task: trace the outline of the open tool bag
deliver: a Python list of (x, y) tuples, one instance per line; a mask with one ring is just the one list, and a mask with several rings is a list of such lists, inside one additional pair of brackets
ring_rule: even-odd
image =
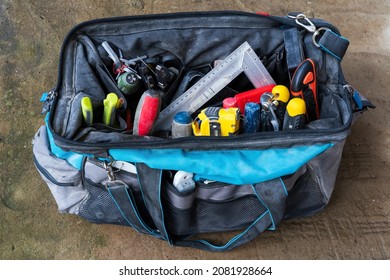
[[(340, 65), (349, 43), (334, 26), (320, 19), (309, 19), (300, 13), (281, 17), (240, 12), (203, 12), (137, 16), (94, 20), (80, 24), (70, 31), (63, 44), (60, 56), (58, 82), (54, 90), (43, 95), (45, 123), (36, 134), (33, 149), (35, 165), (54, 196), (60, 212), (75, 214), (95, 223), (107, 223), (128, 226), (141, 233), (151, 235), (178, 246), (188, 246), (211, 251), (230, 250), (255, 238), (264, 230), (274, 230), (282, 220), (315, 213), (326, 206), (332, 194), (344, 144), (356, 116), (372, 105), (348, 84), (343, 75)], [(231, 231), (231, 239), (222, 241), (213, 233)]]

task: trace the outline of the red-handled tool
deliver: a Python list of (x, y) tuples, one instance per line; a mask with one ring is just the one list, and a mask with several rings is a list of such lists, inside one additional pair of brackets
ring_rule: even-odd
[(154, 126), (159, 114), (161, 105), (161, 96), (159, 91), (151, 89), (147, 89), (143, 94), (137, 106), (134, 122), (133, 129), (133, 134), (142, 136), (149, 135), (152, 133)]
[(292, 78), (291, 85), (291, 94), (296, 97), (301, 97), (305, 101), (306, 105), (306, 114), (308, 121), (312, 121), (320, 118), (320, 114), (318, 98), (317, 91), (316, 68), (316, 64), (314, 60), (308, 58), (301, 63), (296, 70)]
[(271, 92), (275, 85), (271, 84), (272, 85), (268, 85), (257, 88), (244, 92), (236, 94), (233, 98), (226, 98), (223, 102), (224, 108), (229, 108), (234, 107), (239, 108), (241, 113), (245, 113), (245, 105), (250, 102), (259, 103), (260, 101), (260, 97), (266, 92)]

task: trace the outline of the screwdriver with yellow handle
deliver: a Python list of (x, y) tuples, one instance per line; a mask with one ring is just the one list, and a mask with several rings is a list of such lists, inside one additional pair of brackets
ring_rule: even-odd
[(104, 124), (110, 126), (114, 126), (115, 122), (115, 116), (117, 105), (119, 100), (118, 96), (114, 93), (109, 93), (103, 101), (104, 108), (102, 121), (103, 121)]
[(92, 103), (90, 97), (86, 96), (81, 99), (81, 104), (83, 119), (87, 126), (91, 126), (93, 123), (93, 110)]
[(276, 106), (275, 113), (280, 122), (283, 122), (284, 117), (286, 108), (286, 106), (290, 98), (290, 94), (289, 90), (286, 86), (282, 85), (277, 85), (272, 89), (273, 99), (272, 97), (273, 102)]
[(305, 101), (301, 98), (292, 98), (288, 103), (286, 107), (286, 110), (283, 122), (283, 130), (291, 130), (300, 129), (304, 127), (306, 119), (306, 106)]

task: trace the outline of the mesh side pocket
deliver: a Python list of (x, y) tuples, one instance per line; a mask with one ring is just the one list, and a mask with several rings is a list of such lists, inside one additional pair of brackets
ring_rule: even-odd
[(286, 213), (285, 217), (286, 219), (299, 216), (307, 216), (315, 213), (321, 210), (327, 204), (327, 200), (325, 196), (320, 187), (319, 183), (314, 174), (314, 172), (309, 165), (307, 170), (298, 180), (294, 186), (289, 193), (287, 200)]
[(177, 235), (185, 235), (189, 234), (213, 232), (226, 231), (241, 229), (248, 226), (252, 223), (267, 210), (261, 202), (254, 196), (250, 195), (227, 201), (210, 201), (197, 199), (191, 208), (186, 210), (180, 210), (169, 204), (169, 202), (165, 201), (166, 211), (165, 210), (166, 220), (166, 226), (171, 233)]
[(85, 186), (89, 194), (87, 198), (83, 202), (80, 207), (79, 216), (80, 216), (92, 222), (97, 223), (107, 223), (121, 225), (128, 225), (126, 221), (120, 212), (112, 199), (106, 189), (102, 187), (95, 186), (87, 180), (85, 180)]

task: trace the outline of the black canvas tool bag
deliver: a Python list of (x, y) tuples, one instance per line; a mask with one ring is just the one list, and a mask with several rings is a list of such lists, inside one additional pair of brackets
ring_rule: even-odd
[[(188, 246), (211, 251), (230, 250), (255, 238), (264, 230), (274, 230), (282, 220), (315, 213), (326, 206), (332, 194), (344, 144), (356, 116), (372, 105), (349, 85), (342, 74), (340, 63), (349, 43), (334, 26), (320, 19), (309, 19), (301, 14), (279, 17), (240, 12), (203, 12), (137, 16), (95, 20), (79, 24), (70, 31), (63, 44), (60, 55), (58, 83), (54, 90), (43, 96), (45, 123), (35, 135), (33, 151), (35, 164), (40, 174), (49, 187), (57, 203), (60, 212), (75, 214), (95, 223), (105, 223), (129, 226), (140, 233), (152, 235), (177, 246)], [(127, 98), (118, 87), (112, 60), (102, 46), (102, 42), (108, 42), (117, 55), (127, 59), (140, 58), (158, 58), (166, 67), (175, 69), (174, 78), (161, 105), (161, 110), (170, 105), (175, 98), (210, 72), (215, 61), (223, 60), (245, 42), (250, 45), (276, 83), (290, 87), (290, 80), (295, 70), (305, 58), (316, 60), (316, 73), (320, 118), (309, 123), (303, 129), (272, 131), (240, 134), (227, 137), (217, 136), (192, 136), (172, 139), (165, 130), (146, 136), (134, 135), (127, 127), (125, 110), (129, 107), (133, 118), (140, 96)], [(115, 93), (125, 101), (121, 108), (115, 111), (116, 125), (109, 126), (96, 117), (92, 125), (84, 125), (81, 98), (88, 96), (92, 101), (94, 117), (102, 115), (103, 101), (109, 93)], [(246, 75), (240, 73), (209, 105), (220, 102), (224, 98), (253, 88)], [(185, 176), (191, 174), (195, 186), (183, 191), (174, 186), (174, 177), (180, 172)], [(231, 231), (231, 240), (209, 242), (203, 234)]]

